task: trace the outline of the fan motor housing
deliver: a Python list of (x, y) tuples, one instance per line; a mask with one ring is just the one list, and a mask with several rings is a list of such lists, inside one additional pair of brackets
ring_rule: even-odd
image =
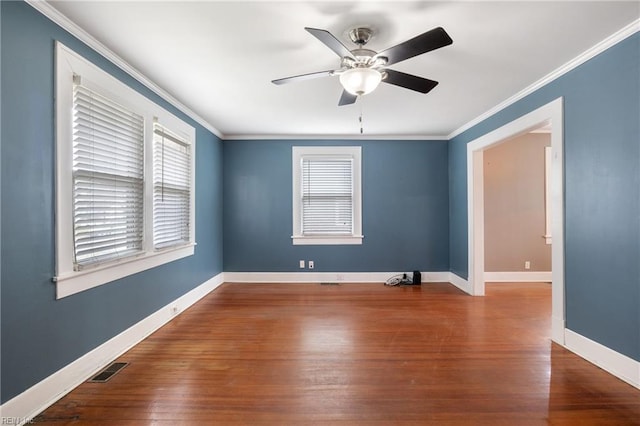
[(363, 46), (368, 43), (372, 36), (373, 32), (370, 28), (362, 27), (358, 27), (360, 28), (355, 28), (349, 31), (349, 36), (352, 41), (356, 44)]

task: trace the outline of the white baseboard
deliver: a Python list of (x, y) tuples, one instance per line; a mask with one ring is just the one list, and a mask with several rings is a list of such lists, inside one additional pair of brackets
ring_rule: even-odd
[(485, 282), (552, 282), (552, 275), (551, 271), (513, 271), (511, 272), (485, 272), (484, 275)]
[(15, 425), (29, 423), (31, 419), (103, 368), (122, 354), (134, 346), (213, 290), (224, 282), (224, 274), (220, 273), (147, 317), (51, 375), (0, 406), (0, 418), (5, 419), (11, 419)]
[[(254, 272), (225, 272), (225, 282), (248, 283), (308, 283), (331, 282), (360, 283), (367, 283), (384, 282), (395, 275), (402, 274), (402, 272), (374, 272), (372, 273), (360, 272)], [(450, 283), (457, 287), (466, 293), (472, 294), (471, 288), (468, 281), (451, 272), (421, 272), (421, 283), (432, 283), (439, 282)], [(406, 272), (410, 277), (412, 273)]]
[[(219, 274), (182, 296), (78, 359), (0, 406), (0, 417), (10, 419), (16, 424), (25, 424), (42, 411), (99, 371), (108, 364), (216, 288), (224, 282), (264, 283), (275, 282), (309, 282), (340, 281), (357, 283), (372, 282), (383, 282), (397, 273), (335, 273), (313, 272), (291, 273), (248, 273), (228, 272)], [(634, 360), (568, 329), (564, 329), (564, 320), (562, 326), (557, 328), (564, 330), (564, 335), (552, 336), (554, 341), (560, 343), (564, 340), (564, 347), (635, 387), (640, 389), (640, 362)], [(471, 295), (471, 290), (468, 281), (451, 272), (422, 272), (422, 282), (448, 282)]]
[[(360, 283), (384, 283), (390, 278), (403, 272), (310, 272), (225, 272), (225, 282), (250, 283), (308, 283), (331, 282)], [(449, 272), (421, 272), (421, 283), (438, 282), (449, 282)], [(410, 277), (413, 272), (405, 272)]]
[(640, 362), (632, 359), (566, 328), (565, 333), (565, 347), (590, 362), (635, 387), (640, 389)]
[(449, 272), (449, 276), (448, 281), (449, 282), (460, 289), (466, 293), (470, 295), (472, 294), (472, 289), (469, 283), (469, 281), (463, 278), (452, 272)]

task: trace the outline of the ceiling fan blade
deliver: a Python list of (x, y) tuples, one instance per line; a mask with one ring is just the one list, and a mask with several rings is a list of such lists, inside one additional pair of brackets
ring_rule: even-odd
[(352, 104), (356, 102), (357, 98), (357, 96), (350, 93), (345, 90), (343, 90), (342, 94), (339, 101), (338, 106), (342, 106)]
[(397, 71), (386, 69), (387, 76), (382, 81), (382, 82), (402, 87), (422, 93), (427, 93), (437, 86), (439, 82), (413, 75), (404, 73)]
[(383, 57), (387, 58), (386, 65), (394, 64), (424, 53), (452, 44), (453, 41), (442, 27), (438, 27), (390, 48), (378, 53), (374, 58)]
[(306, 80), (323, 77), (327, 76), (331, 76), (336, 71), (332, 70), (326, 70), (328, 71), (323, 71), (305, 74), (288, 77), (274, 80), (271, 82), (277, 85), (280, 85), (293, 82)]
[(325, 30), (313, 28), (305, 27), (305, 29), (333, 51), (342, 58), (347, 57), (355, 59), (349, 49), (345, 46), (334, 36), (329, 32)]

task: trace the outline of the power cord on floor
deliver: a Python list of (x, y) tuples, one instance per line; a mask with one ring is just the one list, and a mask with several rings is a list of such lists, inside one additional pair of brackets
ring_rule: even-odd
[(405, 273), (401, 274), (394, 275), (385, 282), (385, 285), (390, 286), (405, 285), (409, 285), (413, 284), (413, 280)]

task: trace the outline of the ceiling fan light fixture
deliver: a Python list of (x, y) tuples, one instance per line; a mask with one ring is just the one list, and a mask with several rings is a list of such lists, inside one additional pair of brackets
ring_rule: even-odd
[(360, 68), (354, 68), (347, 70), (340, 75), (340, 83), (346, 91), (354, 95), (359, 96), (365, 95), (372, 92), (378, 86), (382, 79), (382, 75), (378, 70), (362, 67)]

